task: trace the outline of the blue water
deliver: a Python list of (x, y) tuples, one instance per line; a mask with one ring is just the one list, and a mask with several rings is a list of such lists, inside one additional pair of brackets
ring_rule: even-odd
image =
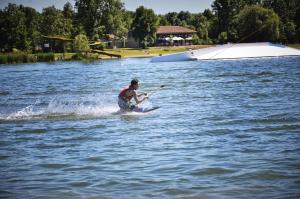
[[(148, 59), (130, 59), (99, 61), (91, 63), (73, 62), (41, 63), (0, 66), (0, 198), (7, 198), (203, 198), (300, 198), (300, 58), (296, 57), (282, 58), (250, 59), (221, 61), (153, 63)], [(140, 91), (157, 90), (141, 107), (161, 106), (161, 108), (147, 114), (137, 113), (119, 114), (117, 104), (117, 96), (120, 89), (128, 84), (132, 78), (139, 78), (141, 82)], [(163, 89), (155, 90), (163, 85)]]

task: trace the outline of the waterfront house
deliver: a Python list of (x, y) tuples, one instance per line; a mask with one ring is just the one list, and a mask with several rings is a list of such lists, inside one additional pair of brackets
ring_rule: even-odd
[(177, 26), (160, 26), (157, 31), (156, 36), (157, 37), (156, 44), (157, 46), (176, 45), (191, 45), (192, 43), (192, 37), (195, 33), (196, 35), (196, 31), (185, 27)]

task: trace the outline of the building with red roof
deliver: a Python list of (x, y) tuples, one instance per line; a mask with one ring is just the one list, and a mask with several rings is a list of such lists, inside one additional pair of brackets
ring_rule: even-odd
[(157, 38), (156, 44), (159, 45), (187, 45), (192, 44), (192, 37), (195, 33), (196, 35), (196, 31), (185, 27), (177, 26), (160, 26), (158, 29), (156, 34)]

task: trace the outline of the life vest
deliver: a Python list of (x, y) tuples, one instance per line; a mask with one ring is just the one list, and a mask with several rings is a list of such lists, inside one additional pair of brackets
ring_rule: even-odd
[(124, 89), (120, 92), (119, 97), (126, 101), (130, 101), (133, 97), (133, 92), (129, 92), (132, 91), (134, 91), (133, 87), (129, 86), (129, 87)]

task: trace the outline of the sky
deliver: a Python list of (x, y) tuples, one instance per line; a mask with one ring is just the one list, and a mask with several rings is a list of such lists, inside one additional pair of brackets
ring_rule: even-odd
[[(196, 13), (203, 12), (203, 10), (207, 8), (211, 8), (211, 3), (212, 5), (213, 0), (120, 0), (124, 3), (126, 10), (135, 11), (137, 7), (142, 6), (153, 9), (156, 14), (165, 14), (169, 12), (173, 12), (188, 11), (192, 13)], [(37, 11), (41, 12), (43, 8), (54, 5), (57, 8), (62, 9), (64, 4), (69, 1), (73, 6), (75, 2), (74, 0), (0, 0), (0, 9), (5, 8), (9, 3), (22, 4), (25, 6), (34, 7)]]

